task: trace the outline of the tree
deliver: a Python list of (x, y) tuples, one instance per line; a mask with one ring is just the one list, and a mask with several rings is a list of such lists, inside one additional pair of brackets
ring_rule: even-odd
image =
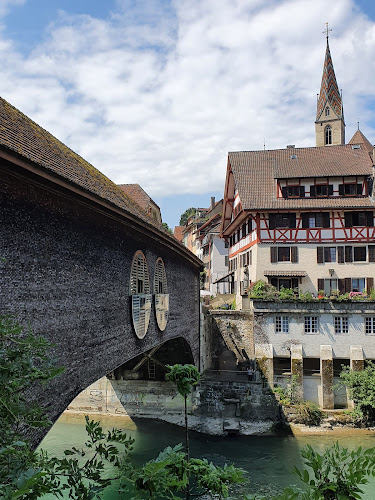
[(350, 398), (354, 401), (354, 417), (363, 421), (370, 422), (375, 420), (375, 363), (369, 362), (364, 370), (356, 371), (351, 370), (350, 367), (343, 367), (340, 376), (341, 381), (348, 389)]
[(192, 216), (196, 214), (197, 209), (193, 207), (186, 209), (184, 213), (181, 215), (179, 225), (182, 226), (186, 225), (188, 219)]
[(173, 231), (172, 230), (165, 221), (164, 223), (163, 221), (162, 225), (169, 233), (173, 235)]

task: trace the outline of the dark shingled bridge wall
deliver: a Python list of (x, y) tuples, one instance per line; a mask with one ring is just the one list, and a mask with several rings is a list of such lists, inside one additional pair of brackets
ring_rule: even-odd
[[(51, 419), (56, 419), (78, 393), (96, 380), (132, 358), (169, 339), (183, 337), (190, 345), (194, 359), (199, 362), (199, 267), (197, 263), (180, 254), (162, 238), (151, 236), (148, 229), (99, 207), (65, 189), (14, 167), (10, 169), (2, 159), (0, 165), (0, 207), (1, 213), (0, 254), (7, 262), (0, 262), (0, 314), (11, 313), (25, 325), (30, 324), (35, 332), (44, 336), (56, 344), (53, 354), (59, 366), (65, 366), (65, 372), (43, 388), (36, 387), (33, 396), (50, 405)], [(155, 262), (159, 256), (164, 260), (170, 297), (169, 321), (164, 332), (158, 330), (153, 303), (148, 332), (143, 340), (137, 339), (132, 325), (129, 292), (129, 282), (132, 259), (136, 250), (142, 250), (147, 260), (151, 284), (153, 280)]]

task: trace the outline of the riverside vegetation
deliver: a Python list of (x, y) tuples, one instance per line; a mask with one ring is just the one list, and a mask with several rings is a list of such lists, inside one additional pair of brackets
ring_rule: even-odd
[[(32, 385), (44, 383), (62, 372), (49, 361), (52, 345), (31, 331), (24, 332), (22, 327), (10, 317), (1, 316), (0, 321), (0, 415), (2, 430), (0, 437), (0, 498), (9, 499), (32, 500), (40, 498), (47, 493), (52, 493), (57, 498), (69, 498), (79, 500), (102, 498), (105, 491), (110, 485), (115, 486), (120, 498), (137, 500), (146, 498), (169, 499), (189, 498), (209, 492), (219, 498), (225, 498), (229, 496), (228, 485), (244, 481), (242, 471), (231, 465), (220, 468), (207, 461), (189, 457), (188, 434), (185, 434), (185, 452), (180, 445), (165, 448), (158, 456), (141, 467), (136, 467), (131, 460), (131, 452), (134, 441), (119, 429), (104, 432), (99, 422), (92, 421), (86, 416), (87, 439), (84, 449), (75, 447), (65, 450), (63, 458), (49, 456), (45, 451), (35, 452), (26, 436), (34, 429), (50, 426), (45, 410), (37, 404), (30, 404), (25, 394)], [(365, 484), (369, 475), (375, 475), (375, 449), (349, 451), (336, 444), (320, 455), (309, 446), (305, 447), (302, 452), (306, 468), (296, 472), (302, 483), (302, 488), (290, 487), (271, 500), (333, 500), (361, 498), (360, 485)], [(176, 365), (168, 368), (168, 378), (175, 383), (179, 392), (185, 399), (199, 379), (199, 374), (193, 365)], [(367, 373), (366, 384), (374, 375), (374, 367)], [(366, 401), (365, 406), (361, 406), (362, 412), (369, 406), (373, 405), (373, 401)], [(361, 395), (353, 392), (353, 397), (359, 399)], [(108, 477), (108, 463), (110, 467), (112, 477)], [(258, 498), (249, 495), (248, 500)], [(353, 391), (357, 384), (353, 380)]]

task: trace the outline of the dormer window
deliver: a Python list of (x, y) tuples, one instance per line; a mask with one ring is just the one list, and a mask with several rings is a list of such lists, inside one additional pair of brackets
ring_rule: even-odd
[(329, 116), (330, 114), (330, 108), (327, 106), (325, 109), (325, 116)]
[(332, 129), (330, 125), (327, 125), (325, 129), (325, 145), (331, 145), (332, 143)]
[(297, 185), (295, 186), (286, 186), (282, 187), (282, 194), (283, 198), (296, 198), (305, 197), (305, 187), (303, 186)]

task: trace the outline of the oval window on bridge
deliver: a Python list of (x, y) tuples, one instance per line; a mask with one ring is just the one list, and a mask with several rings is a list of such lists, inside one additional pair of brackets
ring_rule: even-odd
[(155, 265), (154, 284), (155, 304), (156, 318), (158, 326), (161, 331), (164, 331), (166, 327), (168, 319), (169, 305), (169, 296), (167, 288), (167, 281), (165, 269), (163, 261), (161, 258), (158, 258)]
[(133, 324), (137, 337), (141, 340), (146, 334), (150, 320), (152, 297), (150, 290), (150, 284), (148, 268), (146, 259), (144, 255), (141, 251), (137, 251), (133, 258), (130, 281), (130, 294), (132, 302), (132, 316)]

